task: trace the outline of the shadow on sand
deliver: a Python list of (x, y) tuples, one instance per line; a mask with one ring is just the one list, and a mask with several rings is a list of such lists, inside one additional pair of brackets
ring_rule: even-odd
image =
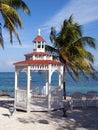
[[(75, 109), (72, 111), (69, 109), (67, 112), (68, 117), (63, 117), (63, 111), (61, 110), (54, 111), (48, 112), (31, 112), (28, 114), (27, 115), (25, 111), (26, 117), (22, 116), (21, 115), (23, 115), (24, 114), (21, 114), (25, 112), (20, 112), (20, 115), (20, 117), (17, 117), (17, 120), (22, 123), (24, 124), (28, 124), (30, 123), (34, 124), (36, 123), (46, 125), (51, 125), (55, 124), (56, 128), (55, 130), (81, 130), (79, 129), (88, 130), (98, 130), (98, 108), (90, 108), (86, 109)], [(10, 106), (13, 106), (14, 102), (13, 98), (12, 100), (0, 100), (0, 107), (3, 107), (9, 109)], [(5, 115), (4, 113), (4, 116), (8, 116), (10, 115)]]
[(68, 117), (63, 117), (63, 112), (60, 110), (55, 111), (51, 112), (31, 112), (29, 116), (25, 117), (23, 117), (17, 118), (18, 121), (25, 124), (26, 123), (37, 123), (45, 125), (48, 125), (55, 124), (56, 127), (55, 130), (81, 130), (79, 129), (88, 130), (98, 130), (98, 109), (96, 108), (92, 108), (90, 109), (86, 109), (84, 110), (80, 109), (72, 110), (74, 111), (68, 110), (67, 113)]

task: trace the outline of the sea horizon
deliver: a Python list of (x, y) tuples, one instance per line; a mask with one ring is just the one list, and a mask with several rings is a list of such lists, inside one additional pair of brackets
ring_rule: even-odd
[[(67, 72), (66, 75), (67, 73), (66, 78), (66, 94), (69, 95), (74, 92), (77, 91), (79, 91), (83, 93), (84, 94), (88, 93), (86, 92), (92, 90), (93, 90), (98, 92), (98, 81), (93, 79), (91, 76), (88, 81), (85, 77), (82, 76), (81, 81), (76, 80), (78, 81), (75, 82), (68, 74)], [(11, 72), (0, 72), (0, 92), (14, 92), (15, 80), (15, 72), (13, 71)], [(41, 73), (34, 72), (32, 76), (32, 85), (35, 86), (45, 86), (45, 72), (41, 72)], [(26, 79), (26, 74), (27, 73), (23, 72), (19, 75), (19, 85), (20, 85), (19, 87), (21, 88), (26, 87), (27, 80)], [(52, 77), (51, 86), (57, 86), (58, 84), (58, 76), (55, 72)]]

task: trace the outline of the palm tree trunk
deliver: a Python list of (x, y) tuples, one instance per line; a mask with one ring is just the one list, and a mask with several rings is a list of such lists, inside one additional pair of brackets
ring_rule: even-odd
[(66, 101), (66, 76), (65, 67), (64, 65), (63, 74), (63, 86), (64, 98)]

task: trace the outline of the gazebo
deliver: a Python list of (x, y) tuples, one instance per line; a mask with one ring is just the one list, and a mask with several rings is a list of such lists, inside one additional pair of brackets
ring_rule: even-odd
[[(44, 39), (40, 34), (40, 28), (38, 31), (38, 35), (34, 38), (33, 43), (34, 44), (33, 48), (33, 52), (23, 55), (25, 56), (25, 60), (14, 63), (15, 67), (15, 105), (14, 105), (16, 109), (18, 109), (23, 110), (28, 112), (33, 111), (48, 111), (56, 109), (62, 108), (63, 92), (63, 65), (60, 61), (54, 60), (53, 59), (53, 55), (46, 52), (45, 51), (45, 45), (46, 43)], [(45, 86), (38, 86), (34, 87), (32, 81), (32, 73), (36, 72), (34, 71), (38, 72), (45, 71), (46, 75), (46, 81)], [(27, 81), (26, 88), (22, 87), (21, 89), (18, 84), (19, 82), (19, 75), (23, 70), (26, 74)], [(54, 87), (55, 86), (51, 86), (52, 74), (55, 72), (59, 73), (58, 74), (58, 86)], [(41, 91), (38, 91), (39, 90)]]

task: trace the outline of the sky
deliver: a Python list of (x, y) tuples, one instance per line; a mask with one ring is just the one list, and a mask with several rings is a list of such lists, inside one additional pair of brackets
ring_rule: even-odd
[[(23, 29), (19, 29), (18, 27), (17, 31), (19, 34), (22, 44), (22, 46), (20, 46), (16, 38), (14, 37), (12, 46), (9, 41), (9, 33), (4, 28), (2, 31), (4, 40), (4, 44), (5, 46), (3, 50), (0, 46), (0, 72), (6, 72), (15, 71), (15, 69), (13, 63), (20, 61), (25, 59), (24, 54), (31, 53), (33, 50), (33, 42), (32, 44), (33, 39), (37, 36), (37, 31), (40, 27), (41, 31), (41, 36), (45, 39), (46, 43), (47, 44), (52, 45), (49, 38), (50, 29), (51, 27), (55, 27), (58, 31), (60, 28), (64, 20), (69, 18), (72, 14), (73, 15), (74, 21), (79, 23), (82, 27), (83, 35), (86, 36), (90, 36), (96, 39), (97, 43), (98, 44), (98, 0), (52, 0), (24, 0), (24, 1), (28, 6), (31, 12), (31, 15), (28, 15), (19, 9), (18, 13), (21, 19), (23, 25)], [(93, 50), (89, 49), (89, 51), (91, 51), (95, 57), (94, 67), (98, 70), (98, 45), (97, 46), (96, 50)]]

